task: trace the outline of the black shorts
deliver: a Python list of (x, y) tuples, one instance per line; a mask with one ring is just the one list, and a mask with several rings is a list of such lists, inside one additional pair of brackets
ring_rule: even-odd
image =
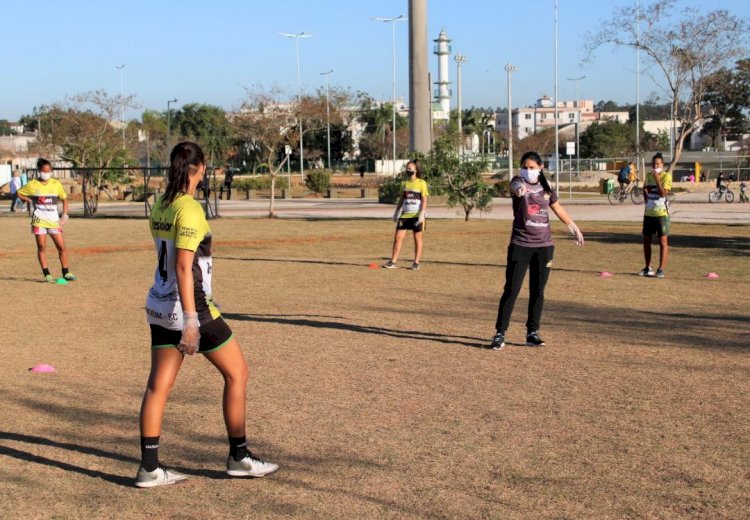
[(643, 235), (651, 236), (655, 234), (659, 237), (667, 237), (669, 236), (671, 224), (669, 216), (644, 216), (643, 225)]
[[(198, 353), (209, 353), (217, 350), (226, 344), (232, 339), (233, 335), (232, 331), (223, 319), (220, 317), (200, 326), (200, 343)], [(160, 326), (151, 324), (151, 349), (177, 347), (181, 338), (182, 332), (178, 330), (170, 330)]]
[(423, 223), (418, 223), (418, 217), (411, 217), (409, 218), (399, 218), (397, 225), (397, 230), (413, 230), (415, 233), (424, 231), (426, 227), (426, 221), (421, 222)]

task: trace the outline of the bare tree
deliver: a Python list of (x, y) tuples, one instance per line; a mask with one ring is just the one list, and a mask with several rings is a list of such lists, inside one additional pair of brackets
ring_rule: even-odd
[(94, 216), (97, 211), (100, 192), (105, 190), (104, 184), (105, 178), (109, 172), (105, 169), (116, 164), (121, 165), (128, 161), (129, 151), (123, 140), (121, 132), (116, 126), (122, 106), (137, 108), (133, 95), (125, 96), (110, 96), (105, 90), (96, 90), (69, 97), (65, 101), (51, 105), (45, 114), (40, 136), (40, 147), (49, 154), (58, 155), (61, 159), (69, 161), (77, 168), (98, 168), (94, 170), (84, 170), (82, 177), (82, 189), (84, 197), (84, 212), (86, 216)]
[(590, 60), (597, 49), (608, 44), (640, 49), (656, 71), (654, 80), (667, 92), (674, 116), (681, 126), (675, 140), (675, 150), (669, 166), (671, 171), (679, 160), (684, 147), (684, 141), (701, 123), (706, 116), (702, 110), (702, 103), (709, 88), (711, 77), (743, 54), (749, 26), (747, 20), (735, 16), (726, 10), (716, 10), (703, 14), (693, 8), (687, 7), (680, 10), (676, 8), (677, 0), (656, 0), (637, 9), (634, 5), (616, 8), (611, 19), (600, 24), (601, 29), (597, 32), (588, 34), (586, 46), (587, 56), (586, 61)]
[(268, 91), (259, 86), (247, 90), (246, 98), (237, 112), (231, 116), (231, 121), (236, 137), (249, 149), (268, 164), (271, 177), (271, 199), (269, 211), (269, 217), (274, 217), (275, 182), (277, 176), (287, 159), (286, 158), (278, 164), (283, 145), (287, 144), (292, 129), (295, 124), (295, 118), (289, 106), (281, 102), (281, 91), (277, 88), (273, 88)]

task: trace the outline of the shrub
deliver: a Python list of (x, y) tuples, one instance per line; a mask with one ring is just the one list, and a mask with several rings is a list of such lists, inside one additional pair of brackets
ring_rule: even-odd
[(396, 204), (401, 194), (401, 180), (398, 178), (389, 178), (378, 187), (378, 199), (379, 203), (392, 204)]
[[(235, 181), (232, 186), (235, 189), (242, 192), (247, 192), (251, 190), (270, 190), (271, 186), (271, 175), (264, 175), (261, 176), (246, 178)], [(282, 175), (277, 175), (275, 182), (276, 189), (288, 189), (288, 179)]]
[(305, 177), (305, 184), (307, 188), (316, 193), (322, 193), (331, 188), (331, 173), (326, 170), (312, 170), (307, 173)]

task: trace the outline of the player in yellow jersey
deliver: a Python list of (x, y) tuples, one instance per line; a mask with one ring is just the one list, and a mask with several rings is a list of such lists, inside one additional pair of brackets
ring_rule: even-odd
[(146, 312), (151, 331), (151, 370), (141, 409), (140, 422), (142, 459), (134, 485), (144, 488), (179, 483), (188, 477), (159, 465), (158, 448), (165, 405), (185, 355), (201, 353), (219, 370), (225, 381), (223, 409), (230, 447), (226, 473), (235, 477), (261, 477), (278, 470), (278, 465), (260, 460), (247, 449), (246, 432), (246, 392), (248, 368), (240, 347), (212, 300), (211, 282), (212, 278), (211, 231), (201, 206), (194, 198), (195, 190), (203, 180), (206, 168), (203, 151), (196, 143), (181, 142), (171, 151), (168, 184), (163, 196), (155, 203), (150, 220), (150, 227), (155, 246), (157, 263), (153, 283), (146, 301)]
[[(643, 246), (646, 267), (637, 274), (641, 276), (664, 278), (664, 270), (666, 266), (668, 254), (668, 238), (671, 226), (667, 200), (667, 196), (672, 186), (672, 176), (670, 171), (664, 171), (664, 161), (661, 153), (656, 153), (652, 159), (652, 172), (647, 175), (644, 187), (645, 209), (643, 224)], [(652, 237), (655, 233), (658, 237), (660, 246), (659, 266), (655, 272), (651, 266), (652, 250), (651, 252)]]
[[(69, 271), (67, 254), (63, 237), (63, 227), (68, 219), (68, 203), (66, 194), (60, 181), (52, 177), (53, 168), (50, 162), (45, 159), (41, 158), (37, 162), (37, 168), (40, 178), (32, 180), (17, 191), (18, 198), (33, 206), (33, 211), (31, 224), (37, 247), (37, 257), (43, 272), (44, 281), (53, 283), (54, 279), (50, 273), (47, 262), (46, 251), (47, 235), (50, 236), (57, 249), (63, 277), (70, 282), (78, 278)], [(58, 201), (63, 202), (63, 211), (62, 216), (58, 215)]]
[(410, 160), (406, 166), (406, 174), (409, 179), (402, 183), (402, 192), (392, 219), (397, 223), (393, 244), (391, 258), (383, 267), (389, 269), (397, 269), (397, 262), (407, 230), (412, 230), (414, 235), (415, 251), (414, 264), (408, 269), (419, 270), (423, 246), (423, 232), (426, 226), (425, 215), (427, 204), (428, 190), (426, 182), (422, 178), (422, 171), (420, 163), (416, 160)]

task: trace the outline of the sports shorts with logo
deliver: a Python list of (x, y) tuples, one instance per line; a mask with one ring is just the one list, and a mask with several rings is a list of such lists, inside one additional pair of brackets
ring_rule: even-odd
[(659, 237), (665, 237), (669, 236), (671, 224), (669, 216), (644, 216), (643, 225), (643, 235), (651, 236), (655, 234)]
[[(201, 325), (199, 329), (200, 333), (199, 353), (209, 353), (217, 350), (229, 342), (233, 336), (232, 331), (223, 319), (220, 317)], [(165, 328), (158, 325), (150, 324), (152, 349), (175, 347), (180, 343), (182, 332)]]
[(422, 232), (426, 227), (426, 222), (418, 223), (418, 217), (411, 217), (409, 218), (399, 218), (397, 225), (397, 230), (412, 230), (415, 232)]

